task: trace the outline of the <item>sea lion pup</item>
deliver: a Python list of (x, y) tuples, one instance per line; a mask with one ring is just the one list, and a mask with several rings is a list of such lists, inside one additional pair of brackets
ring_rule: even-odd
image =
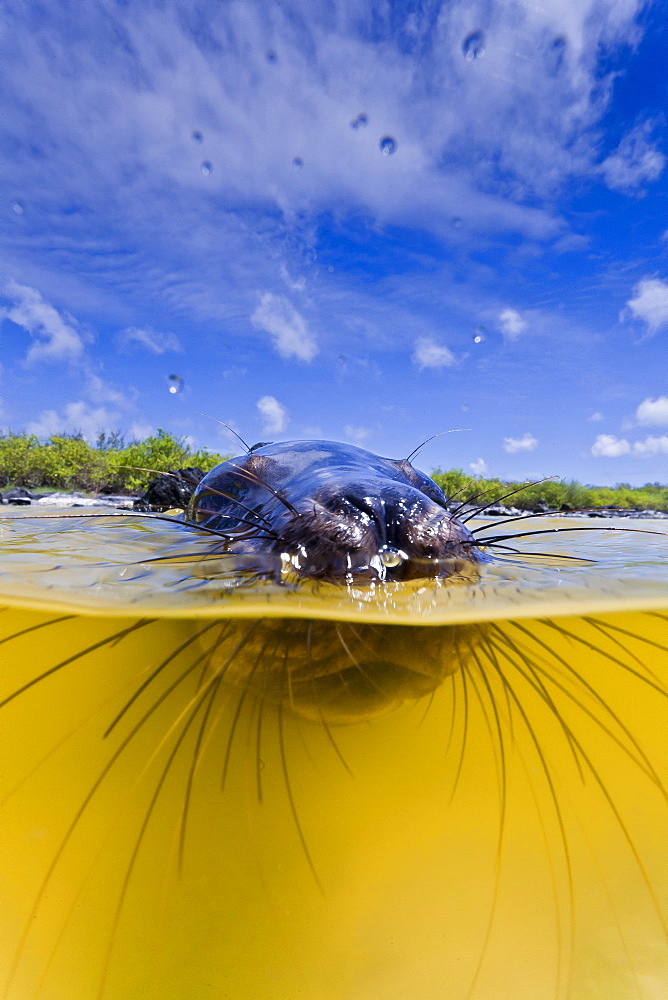
[(259, 556), (258, 570), (278, 578), (287, 574), (338, 582), (403, 580), (452, 576), (468, 572), (483, 558), (470, 531), (448, 511), (444, 493), (433, 480), (404, 460), (385, 459), (358, 447), (334, 442), (305, 440), (255, 446), (244, 456), (232, 458), (211, 470), (198, 485), (185, 515), (186, 519), (225, 535), (229, 541), (228, 550)]

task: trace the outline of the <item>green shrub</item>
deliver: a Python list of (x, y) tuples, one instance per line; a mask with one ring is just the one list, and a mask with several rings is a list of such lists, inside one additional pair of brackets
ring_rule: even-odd
[(14, 485), (27, 487), (96, 492), (141, 492), (158, 473), (188, 466), (198, 466), (206, 472), (225, 459), (223, 455), (205, 449), (192, 452), (185, 441), (159, 429), (157, 434), (125, 446), (121, 434), (100, 435), (94, 448), (80, 435), (53, 435), (43, 443), (34, 435), (8, 433), (0, 438), (0, 486)]
[[(118, 432), (100, 433), (95, 446), (88, 444), (82, 435), (54, 435), (42, 443), (35, 435), (6, 433), (0, 436), (0, 489), (10, 485), (40, 488), (120, 493), (140, 493), (158, 473), (189, 466), (196, 466), (208, 471), (227, 457), (204, 448), (193, 452), (184, 438), (178, 438), (159, 428), (156, 434), (126, 445)], [(668, 487), (659, 483), (648, 483), (636, 489), (623, 482), (614, 487), (585, 486), (575, 481), (548, 480), (537, 484), (504, 483), (497, 479), (476, 478), (456, 468), (448, 471), (435, 470), (433, 477), (448, 497), (484, 505), (499, 501), (525, 509), (532, 509), (538, 500), (545, 500), (550, 507), (559, 509), (564, 503), (575, 509), (612, 506), (641, 510), (647, 508), (668, 511)]]

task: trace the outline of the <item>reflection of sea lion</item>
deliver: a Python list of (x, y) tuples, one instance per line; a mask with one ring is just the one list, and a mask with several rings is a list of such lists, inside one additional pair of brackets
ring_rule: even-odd
[(232, 549), (260, 556), (263, 570), (275, 576), (283, 569), (303, 576), (345, 582), (356, 580), (403, 580), (426, 577), (452, 576), (480, 560), (472, 534), (448, 511), (444, 494), (436, 483), (405, 460), (387, 460), (357, 447), (326, 441), (298, 441), (257, 447), (244, 456), (228, 460), (209, 472), (197, 488), (186, 517), (230, 536)]

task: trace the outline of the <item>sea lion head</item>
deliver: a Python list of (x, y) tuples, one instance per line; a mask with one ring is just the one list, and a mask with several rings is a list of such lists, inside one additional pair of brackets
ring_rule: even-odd
[(399, 580), (449, 576), (470, 570), (481, 557), (469, 530), (449, 512), (445, 495), (435, 482), (404, 460), (385, 459), (358, 447), (332, 442), (307, 440), (257, 446), (246, 455), (228, 460), (210, 471), (197, 487), (186, 515), (187, 519), (227, 535), (230, 550), (258, 555), (267, 565), (264, 571), (344, 582), (363, 580)]

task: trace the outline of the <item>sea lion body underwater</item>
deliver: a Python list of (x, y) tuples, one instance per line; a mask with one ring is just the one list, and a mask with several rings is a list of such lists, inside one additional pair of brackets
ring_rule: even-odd
[(244, 456), (229, 459), (212, 469), (198, 485), (185, 516), (187, 520), (226, 535), (228, 550), (259, 556), (260, 570), (277, 578), (287, 573), (337, 582), (402, 580), (451, 576), (470, 569), (484, 558), (467, 528), (448, 510), (446, 497), (438, 485), (406, 460), (385, 459), (358, 447), (329, 441), (309, 440), (257, 445)]

